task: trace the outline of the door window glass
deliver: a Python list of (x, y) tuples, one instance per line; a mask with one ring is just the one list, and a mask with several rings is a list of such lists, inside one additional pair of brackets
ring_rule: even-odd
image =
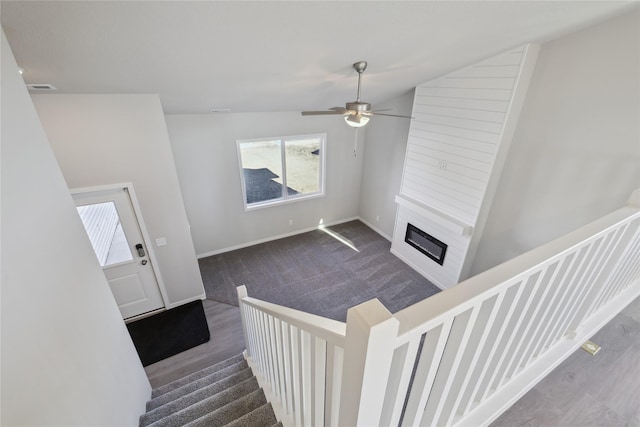
[(114, 202), (104, 202), (90, 205), (78, 206), (77, 210), (90, 240), (99, 262), (102, 267), (133, 260), (132, 254), (121, 224), (116, 207)]

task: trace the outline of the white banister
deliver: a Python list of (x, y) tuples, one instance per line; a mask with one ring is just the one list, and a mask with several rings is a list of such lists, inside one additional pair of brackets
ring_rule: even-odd
[(349, 309), (347, 313), (347, 328), (344, 357), (344, 364), (339, 417), (339, 426), (366, 426), (377, 425), (380, 419), (387, 386), (387, 377), (378, 373), (388, 372), (390, 368), (394, 349), (391, 345), (397, 335), (398, 322), (378, 300), (374, 299)]
[(489, 424), (640, 294), (640, 189), (629, 200), (629, 205), (542, 246), (392, 315), (376, 298), (348, 310), (347, 324), (251, 298), (244, 287), (237, 288), (249, 361), (271, 392), (270, 398), (282, 408), (284, 426), (351, 426), (396, 425), (480, 426)]
[[(249, 338), (248, 334), (253, 331), (247, 328), (247, 324), (245, 320), (245, 316), (241, 314), (241, 321), (243, 332), (243, 336), (245, 344), (245, 350), (250, 348), (249, 342)], [(240, 303), (244, 298), (248, 297), (246, 286), (240, 286), (236, 288), (238, 300)], [(239, 304), (240, 308), (242, 306)]]
[[(317, 334), (324, 339), (330, 341), (334, 342), (343, 346), (346, 329), (346, 324), (341, 322), (286, 307), (249, 297), (246, 297), (242, 300), (245, 305), (257, 308), (261, 311), (269, 315), (280, 319), (304, 330), (309, 330), (312, 334)], [(243, 288), (244, 286), (238, 287)]]
[[(627, 233), (628, 239), (622, 243), (612, 255), (614, 262), (610, 263), (610, 267), (604, 270), (598, 279), (606, 284), (599, 289), (590, 300), (586, 301), (583, 311), (586, 317), (591, 315), (605, 302), (609, 299), (612, 294), (618, 291), (621, 284), (628, 280), (624, 276), (639, 274), (637, 269), (640, 264), (640, 227), (636, 226), (636, 231), (634, 235)], [(632, 271), (634, 266), (636, 266), (636, 270)]]
[[(396, 313), (394, 317), (400, 321), (396, 358), (407, 368), (415, 365), (411, 387), (406, 387), (406, 408), (402, 417), (402, 425), (486, 425), (534, 385), (632, 300), (640, 294), (640, 211), (632, 206), (627, 206), (558, 239)], [(402, 347), (423, 336), (425, 340), (413, 364), (397, 354), (406, 352)], [(397, 375), (398, 366), (392, 366), (389, 375), (391, 382), (398, 382)]]
[(274, 403), (274, 410), (285, 426), (305, 426), (338, 425), (339, 398), (343, 373), (343, 357), (345, 342), (346, 324), (333, 320), (270, 303), (249, 297), (245, 286), (239, 286), (237, 290), (246, 347), (246, 357), (270, 401)]

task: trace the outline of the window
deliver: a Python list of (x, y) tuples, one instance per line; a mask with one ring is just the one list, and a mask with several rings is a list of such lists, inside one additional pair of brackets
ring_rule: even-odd
[(316, 197), (324, 196), (324, 158), (326, 134), (310, 135), (244, 140), (237, 141), (241, 172), (242, 186), (245, 210)]
[(77, 210), (88, 235), (101, 267), (103, 267), (133, 260), (133, 257), (129, 248), (116, 207), (114, 202), (105, 202), (81, 206), (77, 206)]

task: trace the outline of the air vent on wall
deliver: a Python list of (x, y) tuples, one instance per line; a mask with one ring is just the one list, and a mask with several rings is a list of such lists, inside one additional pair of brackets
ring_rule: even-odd
[(28, 90), (33, 91), (52, 91), (57, 89), (52, 85), (50, 84), (26, 84)]

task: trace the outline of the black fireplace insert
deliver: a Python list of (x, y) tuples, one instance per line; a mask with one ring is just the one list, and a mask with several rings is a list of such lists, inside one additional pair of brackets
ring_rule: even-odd
[(439, 264), (443, 265), (444, 260), (447, 248), (448, 245), (439, 240), (409, 223), (408, 222), (404, 241)]

